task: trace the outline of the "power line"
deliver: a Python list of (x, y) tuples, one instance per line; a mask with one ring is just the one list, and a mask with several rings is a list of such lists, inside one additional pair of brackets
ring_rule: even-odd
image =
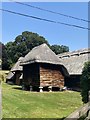
[(90, 21), (80, 18), (68, 15), (62, 13), (49, 10), (38, 7), (28, 4), (16, 1), (12, 0), (9, 0), (14, 2), (18, 4), (19, 4), (30, 7), (44, 11), (55, 14), (59, 15), (70, 18), (82, 21), (86, 22), (90, 22)]
[(43, 21), (49, 22), (53, 23), (60, 24), (68, 26), (73, 27), (84, 29), (90, 30), (90, 28), (88, 28), (81, 26), (70, 24), (61, 22), (55, 21), (48, 19), (42, 18), (35, 16), (33, 16), (21, 13), (15, 12), (10, 10), (2, 9), (0, 8), (1, 11), (3, 11), (14, 14), (22, 16), (31, 18), (36, 19)]

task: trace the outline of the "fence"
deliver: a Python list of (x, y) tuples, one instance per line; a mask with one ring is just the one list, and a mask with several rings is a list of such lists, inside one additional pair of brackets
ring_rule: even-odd
[(68, 120), (73, 118), (73, 119), (77, 120), (84, 115), (87, 114), (87, 113), (89, 109), (89, 103), (88, 103), (84, 105), (78, 109), (74, 112), (72, 113), (66, 118), (63, 120)]
[(63, 120), (68, 120), (73, 118), (73, 119), (77, 120), (81, 117), (85, 115), (86, 115), (87, 118), (88, 116), (88, 114), (90, 110), (90, 90), (88, 96), (89, 94), (89, 102), (86, 104), (85, 104), (81, 107), (72, 113), (66, 118)]

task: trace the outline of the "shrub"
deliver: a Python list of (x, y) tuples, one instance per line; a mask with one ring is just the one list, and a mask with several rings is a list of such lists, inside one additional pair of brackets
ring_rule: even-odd
[(85, 103), (89, 102), (88, 101), (88, 92), (90, 89), (90, 61), (89, 61), (85, 63), (82, 73), (81, 80), (80, 85), (81, 83), (81, 89), (82, 101)]

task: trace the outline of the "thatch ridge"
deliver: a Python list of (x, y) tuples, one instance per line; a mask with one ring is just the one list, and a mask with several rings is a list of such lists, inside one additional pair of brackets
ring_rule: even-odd
[(23, 69), (21, 65), (20, 67), (20, 63), (23, 59), (23, 57), (20, 57), (13, 67), (12, 67), (10, 71), (13, 72), (18, 71), (22, 71)]
[(38, 46), (33, 48), (30, 52), (26, 55), (21, 63), (21, 65), (24, 65), (33, 63), (37, 62), (38, 63), (46, 63), (55, 64), (59, 65), (57, 64), (62, 65), (63, 65), (63, 64), (54, 52), (44, 43), (44, 44)]
[(70, 52), (66, 52), (59, 54), (58, 55), (59, 58), (68, 57), (72, 56), (76, 56), (77, 55), (78, 56), (82, 54), (85, 54), (90, 53), (90, 48), (85, 49), (87, 48), (83, 49), (82, 49)]
[(90, 48), (86, 49), (83, 49), (75, 51), (65, 53), (57, 55), (60, 59), (60, 61), (61, 59), (64, 65), (67, 69), (70, 75), (75, 75), (76, 74), (81, 75), (82, 73), (82, 72), (84, 65), (85, 62), (89, 61), (90, 53)]

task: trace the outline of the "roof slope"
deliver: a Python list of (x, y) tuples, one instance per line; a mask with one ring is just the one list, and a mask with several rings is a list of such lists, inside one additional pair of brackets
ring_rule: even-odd
[(54, 53), (45, 43), (41, 45), (33, 48), (30, 52), (26, 55), (21, 63), (21, 65), (29, 64), (37, 62), (38, 63), (46, 63), (55, 64), (64, 65), (62, 63), (55, 53)]
[(10, 71), (6, 77), (6, 79), (13, 79), (14, 75), (11, 71)]
[(59, 54), (58, 56), (60, 59), (60, 61), (61, 59), (64, 65), (67, 69), (70, 75), (80, 74), (81, 76), (84, 65), (84, 63), (90, 60), (90, 49), (84, 49), (80, 50), (71, 52), (63, 53), (64, 54)]
[(13, 72), (18, 71), (22, 71), (23, 69), (21, 65), (20, 67), (20, 63), (23, 59), (23, 57), (20, 57), (16, 63), (12, 68), (11, 71)]

